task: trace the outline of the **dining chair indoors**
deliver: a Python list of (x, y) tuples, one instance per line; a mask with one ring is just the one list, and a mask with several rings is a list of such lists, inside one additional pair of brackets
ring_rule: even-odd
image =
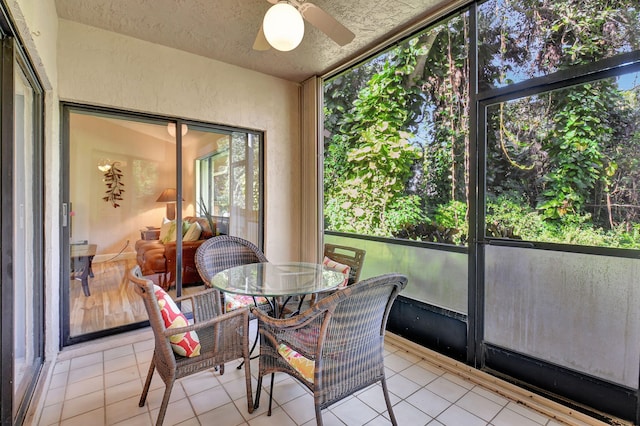
[(383, 360), (384, 335), (390, 309), (397, 296), (407, 283), (407, 277), (400, 274), (387, 274), (363, 280), (328, 296), (298, 315), (284, 319), (275, 319), (253, 307), (252, 312), (259, 319), (260, 349), (259, 369), (255, 409), (259, 406), (263, 376), (272, 373), (268, 414), (270, 415), (273, 395), (273, 372), (284, 372), (296, 378), (313, 393), (317, 425), (322, 426), (321, 410), (370, 385), (380, 381), (391, 423), (397, 425), (388, 393)]
[[(207, 290), (172, 300), (161, 287), (155, 286), (153, 282), (143, 277), (139, 266), (135, 266), (129, 273), (128, 277), (135, 290), (142, 298), (149, 317), (150, 325), (154, 335), (155, 347), (139, 403), (140, 408), (144, 406), (155, 370), (165, 384), (165, 390), (155, 425), (162, 425), (175, 380), (242, 358), (245, 363), (245, 375), (246, 391), (249, 413), (253, 412), (248, 340), (248, 308), (240, 309), (224, 314), (220, 314), (213, 290)], [(179, 304), (189, 306), (194, 322), (190, 325), (185, 316), (178, 308)]]

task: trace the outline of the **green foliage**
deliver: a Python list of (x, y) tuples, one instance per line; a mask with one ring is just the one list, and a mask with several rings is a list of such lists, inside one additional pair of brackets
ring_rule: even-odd
[[(471, 151), (469, 111), (471, 99), (468, 42), (473, 33), (467, 13), (463, 13), (418, 34), (371, 61), (333, 79), (325, 87), (325, 164), (324, 183), (326, 225), (331, 230), (464, 245), (468, 235), (467, 205), (475, 190), (469, 187)], [(485, 179), (488, 201), (486, 222), (488, 236), (539, 241), (638, 248), (640, 191), (636, 190), (640, 181), (640, 85), (622, 92), (615, 77), (545, 92), (532, 83), (533, 94), (488, 105), (486, 135), (486, 174)], [(616, 55), (640, 49), (640, 10), (633, 0), (579, 0), (557, 1), (489, 0), (479, 5), (479, 88), (480, 92), (563, 70), (597, 62)]]
[(608, 104), (620, 94), (603, 80), (596, 85), (587, 84), (556, 93), (554, 105), (556, 111), (553, 119), (555, 126), (550, 136), (543, 145), (550, 158), (551, 166), (550, 171), (546, 176), (546, 186), (543, 194), (544, 200), (539, 207), (547, 219), (559, 219), (568, 213), (577, 214), (584, 214), (584, 205), (599, 182), (608, 187), (607, 171), (616, 165), (606, 158), (604, 148), (609, 145), (613, 131), (608, 124)]

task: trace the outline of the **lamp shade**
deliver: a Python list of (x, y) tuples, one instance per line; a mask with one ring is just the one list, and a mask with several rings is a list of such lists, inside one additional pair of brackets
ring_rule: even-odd
[(304, 24), (302, 16), (297, 9), (286, 1), (281, 1), (270, 8), (266, 13), (263, 22), (263, 30), (265, 37), (271, 46), (280, 51), (290, 51), (299, 45), (304, 35)]
[(166, 188), (160, 195), (156, 201), (159, 202), (176, 202), (177, 200), (177, 192), (175, 188)]

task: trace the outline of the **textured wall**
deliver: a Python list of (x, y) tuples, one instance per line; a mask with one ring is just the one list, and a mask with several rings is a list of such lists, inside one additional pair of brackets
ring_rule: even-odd
[(300, 220), (299, 216), (300, 170), (299, 105), (298, 85), (293, 83), (194, 55), (69, 21), (60, 20), (58, 48), (58, 86), (60, 99), (83, 103), (110, 106), (125, 109), (187, 118), (265, 131), (265, 219), (265, 252), (272, 261), (296, 260), (299, 255)]

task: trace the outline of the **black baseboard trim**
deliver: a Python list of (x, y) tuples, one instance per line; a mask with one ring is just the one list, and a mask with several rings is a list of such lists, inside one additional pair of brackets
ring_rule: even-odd
[(483, 354), (484, 358), (484, 366), (482, 370), (519, 386), (576, 409), (605, 422), (612, 423), (609, 415), (639, 424), (637, 419), (638, 401), (638, 391), (618, 385), (553, 364), (499, 347), (485, 343)]
[(399, 295), (391, 310), (387, 324), (387, 330), (404, 338), (457, 360), (465, 362), (467, 350), (467, 324), (465, 315), (408, 298)]

